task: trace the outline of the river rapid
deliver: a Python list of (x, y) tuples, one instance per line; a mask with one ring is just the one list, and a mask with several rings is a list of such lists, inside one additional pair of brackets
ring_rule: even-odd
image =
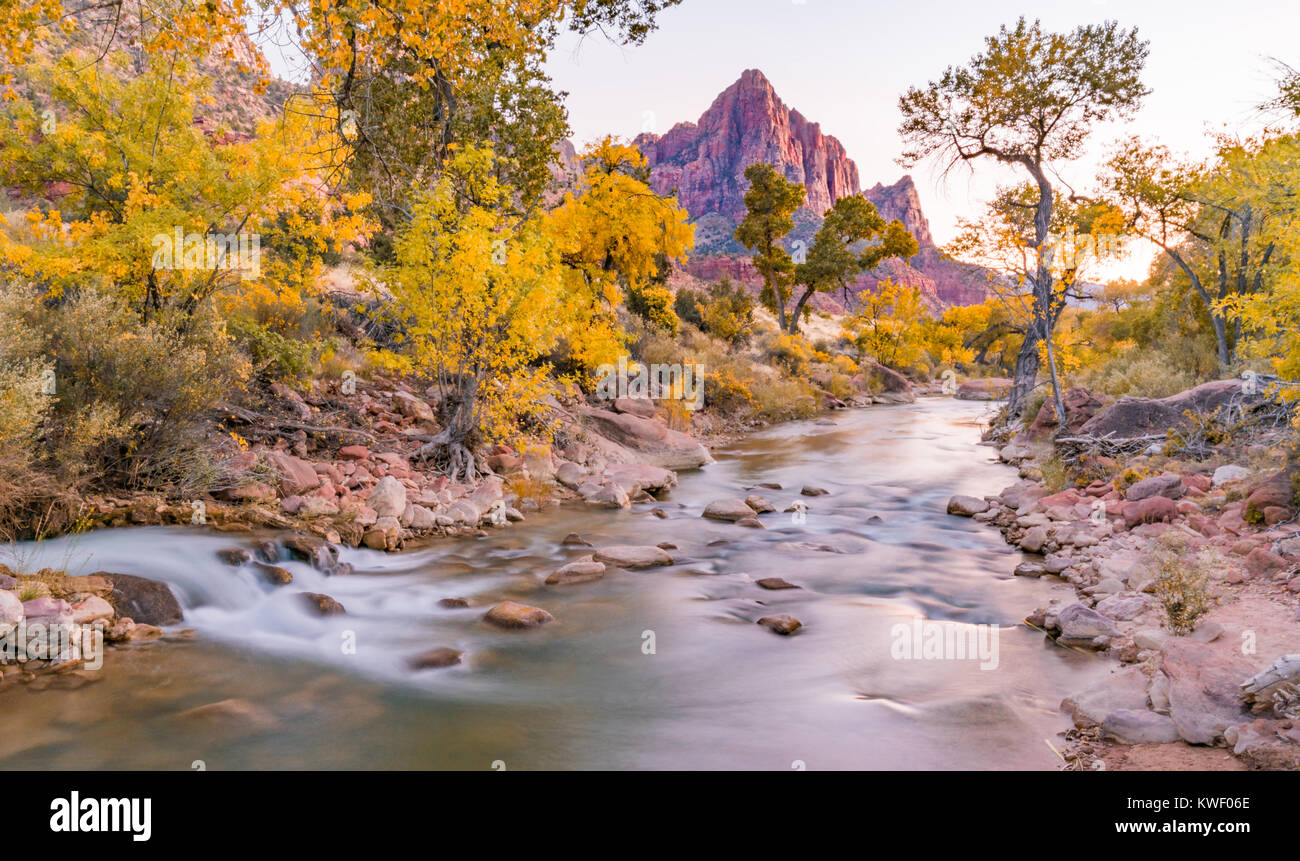
[[(482, 538), (448, 540), (399, 554), (342, 548), (355, 573), (327, 578), (303, 563), (283, 562), (295, 584), (277, 588), (217, 559), (217, 550), (239, 545), (247, 536), (162, 527), (108, 530), (15, 548), (29, 566), (132, 573), (170, 583), (181, 601), (192, 636), (110, 650), (92, 682), (72, 690), (32, 690), (13, 682), (0, 689), (0, 767), (39, 769), (822, 769), (1052, 769), (1061, 764), (1049, 746), (1071, 723), (1056, 711), (1060, 700), (1109, 672), (1105, 660), (1054, 645), (1019, 622), (1028, 611), (1072, 590), (1063, 583), (1012, 577), (1020, 557), (993, 528), (944, 513), (948, 496), (992, 494), (1017, 478), (978, 438), (984, 404), (934, 398), (914, 404), (838, 412), (826, 423), (781, 424), (714, 451), (717, 463), (688, 474), (657, 504), (636, 504), (629, 512), (555, 507)], [(673, 543), (673, 567), (609, 572), (600, 581), (546, 587), (547, 574), (592, 550), (560, 545), (570, 531), (597, 545)], [(900, 659), (899, 638), (917, 620), (996, 626), (996, 668), (979, 659)], [(700, 517), (710, 500), (760, 493), (777, 506), (759, 531)], [(538, 629), (504, 632), (481, 621), (486, 608), (504, 598), (546, 608), (556, 620)], [(252, 703), (253, 716), (229, 721), (194, 720), (183, 711), (230, 698)], [(408, 657), (444, 645), (466, 653), (460, 666), (412, 672)], [(328, 593), (346, 607), (346, 616), (308, 616), (295, 591)], [(784, 612), (799, 618), (804, 628), (784, 638), (754, 622)], [(764, 590), (754, 580), (781, 577), (801, 589)], [(781, 511), (798, 499), (807, 503), (806, 521)], [(439, 600), (468, 598), (470, 608), (446, 609)], [(804, 485), (825, 488), (827, 496), (799, 496)], [(746, 490), (763, 481), (783, 488)]]

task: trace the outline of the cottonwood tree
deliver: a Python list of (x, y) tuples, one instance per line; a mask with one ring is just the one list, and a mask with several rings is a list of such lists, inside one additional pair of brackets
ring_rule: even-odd
[(874, 268), (888, 257), (909, 258), (918, 252), (918, 244), (898, 219), (888, 222), (878, 213), (874, 204), (860, 194), (839, 198), (826, 213), (805, 261), (795, 265), (794, 282), (805, 288), (790, 313), (788, 332), (797, 335), (801, 316), (807, 312), (807, 303), (815, 292), (848, 291), (849, 283), (860, 274)]
[(1292, 165), (1296, 155), (1293, 137), (1253, 143), (1221, 138), (1215, 158), (1208, 164), (1193, 164), (1177, 158), (1165, 147), (1132, 139), (1123, 142), (1108, 162), (1103, 178), (1103, 194), (1125, 213), (1128, 229), (1154, 243), (1185, 277), (1193, 294), (1200, 299), (1214, 336), (1220, 373), (1231, 372), (1243, 321), (1228, 314), (1234, 298), (1262, 293), (1282, 262), (1279, 244), (1296, 211)]
[(790, 181), (766, 163), (755, 163), (746, 168), (744, 174), (750, 184), (744, 198), (747, 213), (735, 232), (735, 239), (753, 252), (752, 263), (765, 282), (759, 300), (776, 315), (779, 327), (784, 331), (788, 328), (785, 306), (789, 299), (796, 263), (781, 242), (794, 227), (793, 216), (805, 200), (806, 190), (802, 184)]
[[(1001, 275), (988, 280), (992, 298), (1006, 309), (1002, 327), (1021, 336), (1021, 347), (1033, 335), (1035, 316), (1041, 311), (1053, 326), (1034, 344), (1041, 364), (1046, 361), (1058, 423), (1064, 428), (1066, 415), (1060, 388), (1059, 347), (1055, 324), (1072, 301), (1094, 299), (1084, 280), (1087, 271), (1100, 260), (1094, 245), (1080, 247), (1074, 242), (1077, 236), (1113, 236), (1124, 227), (1119, 212), (1109, 204), (1073, 195), (1057, 195), (1044, 240), (1039, 242), (1037, 223), (1039, 189), (1033, 182), (999, 189), (979, 219), (958, 219), (958, 233), (950, 248), (959, 255), (982, 258)], [(1049, 290), (1040, 290), (1044, 270), (1049, 281)]]
[[(1042, 248), (1047, 241), (1056, 194), (1050, 179), (1056, 163), (1078, 158), (1095, 124), (1134, 113), (1148, 91), (1140, 81), (1149, 46), (1134, 30), (1123, 29), (1115, 22), (1081, 26), (1068, 33), (1050, 33), (1021, 17), (1013, 27), (1003, 26), (965, 66), (949, 67), (938, 80), (919, 88), (911, 88), (899, 99), (903, 120), (898, 130), (908, 145), (901, 162), (909, 167), (931, 156), (945, 161), (945, 172), (956, 165), (991, 160), (1025, 171), (1036, 187), (1033, 248)], [(1041, 361), (1039, 347), (1051, 335), (1061, 309), (1053, 294), (1054, 277), (1047, 259), (1035, 266), (1029, 285), (1033, 301), (1024, 342), (1018, 355), (1007, 416), (1017, 417), (1036, 383)]]

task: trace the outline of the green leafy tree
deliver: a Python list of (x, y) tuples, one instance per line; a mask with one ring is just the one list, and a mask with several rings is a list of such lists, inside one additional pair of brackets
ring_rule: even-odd
[(745, 177), (751, 183), (744, 198), (747, 213), (735, 232), (735, 238), (754, 253), (753, 264), (764, 280), (761, 302), (774, 313), (782, 330), (788, 328), (785, 307), (790, 295), (795, 264), (789, 252), (780, 243), (794, 227), (793, 215), (805, 201), (806, 189), (800, 184), (786, 179), (767, 163), (757, 163), (745, 168)]
[(805, 288), (790, 314), (788, 332), (797, 334), (801, 316), (808, 313), (807, 303), (815, 292), (848, 291), (849, 283), (861, 273), (873, 269), (888, 257), (909, 258), (917, 253), (919, 245), (899, 220), (886, 222), (871, 202), (861, 195), (853, 195), (838, 199), (826, 213), (805, 261), (796, 265), (794, 281)]

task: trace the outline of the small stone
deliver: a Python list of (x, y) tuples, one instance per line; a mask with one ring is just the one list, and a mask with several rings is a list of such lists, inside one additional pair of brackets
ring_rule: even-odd
[(786, 614), (782, 614), (774, 616), (759, 618), (758, 623), (781, 635), (790, 635), (802, 627), (802, 623), (793, 616)]
[(293, 582), (293, 576), (291, 572), (282, 567), (268, 564), (263, 562), (256, 561), (253, 566), (260, 576), (264, 581), (273, 585), (286, 585)]
[(449, 597), (438, 600), (439, 606), (446, 609), (460, 609), (467, 608), (471, 605), (468, 600), (462, 597)]
[(407, 663), (412, 670), (443, 668), (460, 664), (464, 652), (448, 647), (440, 647), (408, 658)]
[(829, 491), (819, 487), (811, 486), (805, 486), (800, 491), (802, 496), (817, 496), (828, 495)]
[(561, 545), (566, 546), (579, 546), (590, 547), (595, 546), (576, 533), (571, 532), (561, 541)]
[(762, 588), (770, 590), (801, 589), (802, 588), (779, 577), (769, 577), (756, 580), (756, 584)]
[(247, 548), (239, 547), (227, 548), (217, 551), (218, 558), (225, 564), (236, 567), (241, 566), (253, 560), (253, 552)]

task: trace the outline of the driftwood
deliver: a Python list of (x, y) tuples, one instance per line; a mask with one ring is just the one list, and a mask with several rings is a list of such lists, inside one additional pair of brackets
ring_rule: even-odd
[(1077, 464), (1084, 455), (1093, 455), (1109, 457), (1120, 457), (1136, 455), (1146, 451), (1152, 444), (1168, 440), (1165, 434), (1152, 434), (1136, 437), (1116, 438), (1109, 434), (1101, 437), (1089, 435), (1056, 438), (1055, 444), (1060, 452), (1062, 461), (1068, 464)]

